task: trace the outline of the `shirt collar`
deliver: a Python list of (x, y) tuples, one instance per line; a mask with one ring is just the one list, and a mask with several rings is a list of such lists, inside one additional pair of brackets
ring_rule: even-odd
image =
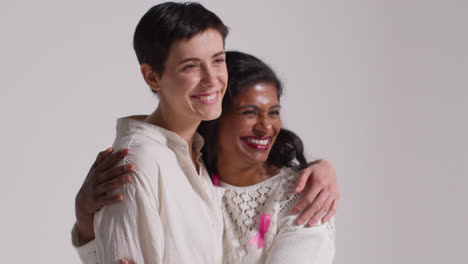
[[(129, 116), (127, 117), (119, 118), (117, 121), (117, 136), (120, 137), (127, 135), (134, 134), (140, 134), (145, 136), (167, 146), (171, 148), (188, 151), (188, 145), (178, 134), (156, 125), (143, 121), (147, 116)], [(200, 134), (196, 133), (194, 136), (193, 145), (193, 149), (200, 158), (200, 152), (204, 144), (204, 139)]]

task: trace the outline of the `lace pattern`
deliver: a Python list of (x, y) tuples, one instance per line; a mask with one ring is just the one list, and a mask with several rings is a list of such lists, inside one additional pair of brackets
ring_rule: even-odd
[(270, 248), (273, 242), (273, 239), (277, 232), (278, 224), (276, 220), (280, 214), (284, 213), (286, 209), (290, 208), (299, 196), (293, 192), (298, 174), (290, 169), (283, 169), (279, 174), (265, 181), (255, 185), (246, 187), (238, 187), (222, 184), (226, 191), (223, 200), (223, 211), (225, 222), (225, 233), (231, 247), (230, 252), (236, 252), (235, 256), (230, 256), (238, 263), (242, 262), (247, 255), (263, 253), (258, 251), (256, 246), (250, 244), (250, 240), (258, 231), (259, 218), (263, 214), (269, 214), (273, 219), (265, 236), (265, 249)]

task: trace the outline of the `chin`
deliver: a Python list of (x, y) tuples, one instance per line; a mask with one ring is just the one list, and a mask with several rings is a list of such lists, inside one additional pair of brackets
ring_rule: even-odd
[(266, 153), (244, 153), (245, 156), (249, 157), (249, 161), (250, 159), (253, 163), (257, 163), (258, 164), (267, 162), (268, 158), (269, 151)]
[(262, 165), (266, 163), (267, 161), (267, 159), (265, 158), (251, 158), (251, 162), (254, 164), (262, 164)]
[(203, 121), (207, 121), (214, 120), (220, 117), (221, 113), (221, 107), (218, 107), (220, 108), (212, 111), (209, 111), (202, 113), (202, 119)]
[(210, 121), (215, 120), (219, 118), (221, 113), (218, 113), (220, 114), (208, 116), (204, 118), (203, 117), (203, 121)]

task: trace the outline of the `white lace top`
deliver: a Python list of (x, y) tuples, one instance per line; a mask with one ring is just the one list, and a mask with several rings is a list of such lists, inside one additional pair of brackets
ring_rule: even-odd
[(334, 235), (335, 229), (333, 220), (324, 224), (320, 223), (312, 227), (298, 226), (294, 224), (297, 216), (291, 216), (290, 212), (295, 204), (302, 196), (293, 192), (299, 173), (290, 169), (283, 169), (279, 174), (267, 180), (255, 185), (244, 187), (233, 186), (221, 182), (221, 186), (226, 190), (223, 200), (224, 228), (224, 263), (234, 264), (247, 263), (266, 263), (270, 264), (289, 263), (314, 263), (321, 264), (332, 263), (335, 250)]

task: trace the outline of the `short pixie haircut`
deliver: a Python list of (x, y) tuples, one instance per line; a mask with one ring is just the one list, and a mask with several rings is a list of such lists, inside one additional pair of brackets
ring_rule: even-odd
[(224, 41), (228, 34), (229, 30), (217, 15), (207, 9), (200, 4), (191, 2), (183, 3), (166, 2), (152, 7), (142, 18), (135, 29), (133, 44), (138, 60), (140, 64), (148, 64), (152, 67), (153, 71), (162, 76), (164, 70), (164, 65), (168, 55), (171, 46), (175, 41), (190, 39), (208, 29), (215, 29), (220, 33)]

